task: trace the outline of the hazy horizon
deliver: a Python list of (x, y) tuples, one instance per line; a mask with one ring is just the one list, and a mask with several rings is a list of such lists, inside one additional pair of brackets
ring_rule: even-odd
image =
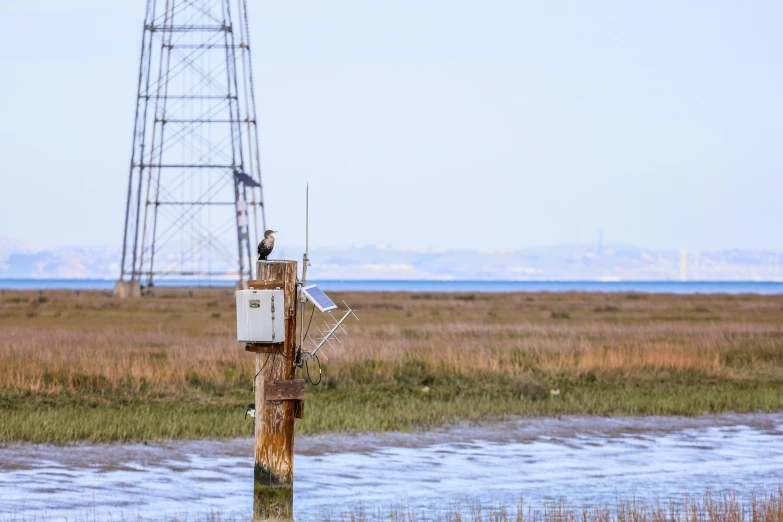
[[(651, 248), (641, 244), (610, 242), (586, 241), (579, 243), (563, 243), (537, 244), (504, 248), (472, 248), (468, 246), (458, 246), (451, 248), (427, 247), (416, 247), (384, 243), (364, 243), (325, 245), (310, 246), (310, 250), (345, 249), (355, 249), (368, 247), (405, 252), (422, 252), (431, 253), (461, 251), (461, 250), (487, 254), (498, 253), (498, 254), (541, 249), (571, 249), (575, 248), (610, 251), (619, 248), (623, 248), (654, 252), (680, 252), (684, 246), (689, 254), (704, 252), (745, 251), (783, 253), (783, 248), (778, 249), (768, 248), (741, 248), (729, 246), (705, 249), (699, 249), (693, 248), (686, 243), (668, 248)], [(86, 244), (66, 244), (48, 243), (41, 241), (29, 241), (16, 237), (0, 234), (0, 246), (11, 249), (20, 248), (49, 249), (54, 250), (71, 248), (82, 249), (89, 249), (108, 248), (121, 250), (122, 243)], [(276, 251), (305, 251), (304, 240), (298, 242), (288, 243), (280, 241), (276, 242)]]

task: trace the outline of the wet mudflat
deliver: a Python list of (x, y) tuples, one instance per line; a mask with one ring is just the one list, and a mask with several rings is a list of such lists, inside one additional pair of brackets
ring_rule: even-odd
[[(517, 503), (521, 496), (532, 507), (561, 497), (572, 506), (612, 505), (618, 498), (675, 499), (709, 490), (743, 492), (773, 490), (783, 483), (783, 413), (688, 417), (574, 417), (526, 419), (481, 426), (460, 426), (424, 433), (300, 436), (296, 440), (295, 508), (298, 520), (314, 520), (359, 508), (387, 507), (402, 504), (417, 510), (433, 510), (468, 499), (484, 504), (499, 502)], [(162, 514), (191, 518), (218, 511), (223, 518), (247, 519), (252, 509), (252, 439), (237, 439), (228, 441), (205, 441), (126, 445), (76, 445), (70, 446), (10, 445), (0, 449), (0, 519), (45, 517), (51, 519), (108, 518), (160, 518)]]

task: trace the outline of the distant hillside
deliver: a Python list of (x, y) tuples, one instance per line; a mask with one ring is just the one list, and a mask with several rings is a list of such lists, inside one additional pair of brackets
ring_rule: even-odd
[[(593, 246), (560, 246), (503, 251), (422, 251), (372, 246), (363, 246), (343, 249), (323, 249), (312, 252), (313, 266), (309, 273), (313, 278), (328, 279), (446, 279), (469, 280), (677, 280), (681, 278), (680, 251), (657, 251), (625, 246), (606, 246), (599, 251)], [(769, 251), (726, 250), (691, 254), (687, 256), (685, 274), (688, 280), (783, 280), (783, 254)], [(295, 260), (302, 254), (292, 256)]]
[(65, 278), (69, 279), (86, 278), (104, 279), (105, 278), (118, 278), (121, 250), (115, 247), (49, 247), (40, 245), (16, 243), (0, 236), (0, 278), (8, 279), (15, 278)]
[[(547, 247), (504, 251), (422, 250), (374, 246), (358, 246), (339, 249), (312, 249), (311, 254), (312, 265), (307, 274), (314, 279), (394, 279), (519, 280), (677, 280), (681, 278), (680, 251), (658, 251), (619, 245), (601, 247), (576, 245)], [(0, 278), (84, 278), (115, 279), (119, 276), (120, 249), (116, 247), (52, 247), (20, 244), (0, 237)], [(685, 273), (688, 280), (783, 280), (783, 254), (770, 251), (724, 250), (688, 254)], [(278, 248), (272, 256), (278, 258), (301, 259), (301, 250)]]

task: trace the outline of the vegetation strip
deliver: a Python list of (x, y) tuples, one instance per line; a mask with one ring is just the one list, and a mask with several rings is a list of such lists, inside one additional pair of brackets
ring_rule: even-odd
[[(444, 506), (438, 510), (417, 510), (401, 504), (388, 508), (371, 508), (363, 507), (333, 515), (310, 516), (308, 519), (323, 522), (540, 522), (692, 522), (698, 521), (723, 522), (783, 522), (783, 487), (779, 486), (776, 492), (753, 492), (740, 499), (734, 491), (715, 494), (708, 491), (700, 496), (685, 495), (680, 498), (665, 500), (652, 500), (641, 498), (619, 499), (614, 504), (595, 507), (574, 507), (562, 500), (545, 503), (539, 506), (530, 506), (521, 498), (518, 505), (498, 504), (487, 505), (469, 502)], [(173, 522), (245, 522), (251, 519), (224, 516), (220, 512), (213, 510), (204, 516), (194, 515), (167, 517), (158, 515), (157, 520), (169, 520)], [(4, 520), (11, 522), (22, 520), (28, 522), (37, 522), (38, 518), (12, 516)], [(70, 518), (76, 522), (96, 519), (99, 515), (97, 511), (85, 519)], [(41, 521), (50, 519), (41, 517)]]
[(783, 486), (771, 493), (752, 493), (743, 501), (734, 493), (713, 494), (709, 491), (701, 496), (684, 496), (679, 499), (671, 499), (667, 501), (632, 498), (628, 499), (618, 499), (615, 504), (596, 507), (572, 507), (563, 500), (548, 502), (540, 506), (529, 506), (521, 499), (517, 506), (502, 504), (486, 505), (469, 503), (446, 506), (439, 512), (416, 511), (402, 505), (389, 509), (358, 509), (332, 517), (320, 518), (326, 522), (534, 522), (692, 522), (708, 520), (714, 522), (783, 522)]
[[(355, 293), (335, 296), (355, 304), (362, 317), (336, 352), (329, 351), (322, 386), (306, 388), (306, 417), (297, 423), (298, 432), (414, 430), (465, 420), (480, 421), (519, 415), (616, 414), (696, 415), (701, 413), (783, 411), (783, 296), (673, 295), (573, 293), (501, 294)], [(0, 302), (0, 443), (19, 441), (52, 443), (213, 438), (252, 435), (252, 424), (242, 416), (251, 401), (255, 358), (235, 342), (234, 292), (227, 290), (157, 290), (154, 297), (120, 300), (98, 292), (52, 291), (40, 292), (6, 291)]]

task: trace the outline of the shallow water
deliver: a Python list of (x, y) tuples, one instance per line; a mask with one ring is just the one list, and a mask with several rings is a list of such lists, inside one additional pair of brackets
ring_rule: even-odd
[[(783, 482), (783, 413), (675, 418), (653, 417), (527, 419), (484, 426), (458, 426), (428, 433), (302, 436), (296, 440), (295, 510), (298, 520), (312, 520), (321, 515), (336, 515), (359, 506), (387, 508), (400, 503), (426, 511), (469, 499), (483, 504), (504, 501), (515, 505), (522, 495), (527, 506), (561, 498), (574, 506), (614, 503), (617, 498), (680, 499), (685, 491), (699, 495), (706, 490), (747, 492), (753, 489), (771, 491)], [(203, 441), (148, 445), (79, 445), (64, 447), (13, 445), (0, 449), (0, 518), (44, 516), (48, 519), (158, 517), (162, 514), (192, 517), (216, 511), (225, 517), (247, 518), (252, 508), (252, 439), (227, 441)]]

